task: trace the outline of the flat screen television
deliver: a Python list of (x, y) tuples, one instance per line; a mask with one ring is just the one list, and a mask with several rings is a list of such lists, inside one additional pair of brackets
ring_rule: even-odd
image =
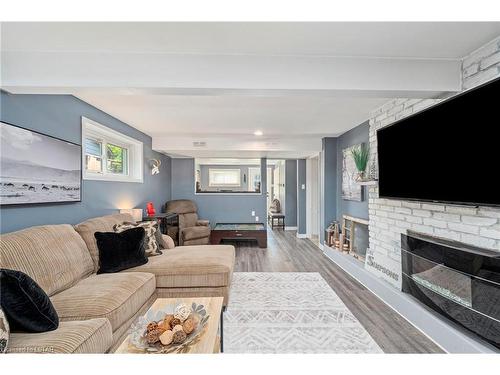
[(377, 131), (379, 176), (379, 196), (383, 198), (439, 202), (479, 206), (500, 206), (500, 78), (453, 97), (425, 110), (410, 116)]

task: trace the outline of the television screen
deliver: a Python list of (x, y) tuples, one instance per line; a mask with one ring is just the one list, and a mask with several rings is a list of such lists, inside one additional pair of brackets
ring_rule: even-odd
[(409, 200), (444, 202), (472, 205), (500, 206), (500, 187), (499, 183), (500, 165), (500, 78), (492, 82), (449, 99), (437, 105), (381, 129), (377, 133), (379, 173), (379, 197)]
[(76, 144), (45, 135), (6, 123), (0, 122), (1, 149), (0, 156), (0, 205), (7, 205), (67, 202), (77, 202), (81, 200), (81, 146)]

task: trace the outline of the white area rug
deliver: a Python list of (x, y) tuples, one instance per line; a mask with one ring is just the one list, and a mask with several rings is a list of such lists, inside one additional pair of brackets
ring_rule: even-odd
[(235, 272), (233, 278), (228, 309), (224, 314), (224, 352), (229, 353), (383, 353), (380, 348), (323, 278), (317, 273), (253, 273)]

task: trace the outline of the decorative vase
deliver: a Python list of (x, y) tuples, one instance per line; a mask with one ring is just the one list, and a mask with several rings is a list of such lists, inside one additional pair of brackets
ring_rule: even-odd
[(146, 211), (147, 211), (148, 216), (154, 216), (156, 213), (156, 211), (154, 207), (152, 202), (148, 202), (147, 205)]
[(366, 172), (364, 171), (358, 171), (358, 176), (357, 174), (356, 180), (357, 182), (361, 182), (366, 181)]

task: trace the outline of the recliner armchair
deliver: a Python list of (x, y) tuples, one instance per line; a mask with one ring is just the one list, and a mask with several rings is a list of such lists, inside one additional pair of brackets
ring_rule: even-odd
[(198, 245), (204, 245), (209, 244), (211, 231), (208, 220), (200, 220), (198, 217), (196, 203), (190, 200), (183, 199), (177, 200), (168, 201), (165, 206), (165, 211), (177, 213), (179, 217), (179, 246)]

